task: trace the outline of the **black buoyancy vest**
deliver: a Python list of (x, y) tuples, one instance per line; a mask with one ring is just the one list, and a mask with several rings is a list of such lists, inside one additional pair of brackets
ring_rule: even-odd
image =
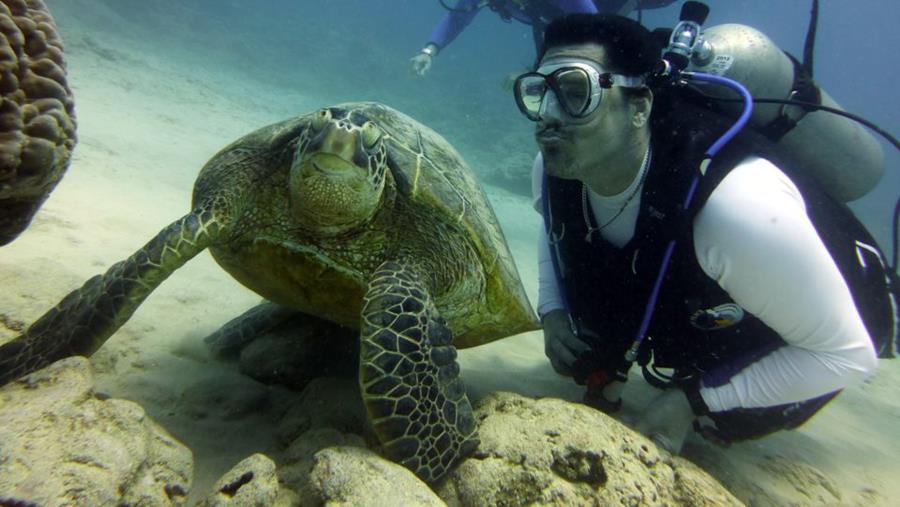
[[(576, 379), (598, 369), (623, 371), (627, 366), (623, 355), (636, 336), (667, 245), (672, 238), (677, 241), (638, 360), (644, 366), (652, 359), (656, 367), (675, 368), (679, 375), (716, 371), (715, 376), (722, 382), (751, 362), (785, 344), (778, 334), (757, 318), (745, 312), (742, 321), (727, 327), (697, 326), (697, 313), (732, 301), (728, 294), (703, 272), (693, 251), (692, 220), (712, 191), (734, 166), (749, 155), (759, 155), (785, 167), (770, 154), (768, 141), (749, 132), (736, 137), (715, 157), (699, 186), (690, 209), (682, 210), (682, 202), (706, 150), (731, 125), (730, 121), (711, 111), (669, 99), (652, 124), (652, 139), (666, 141), (653, 144), (652, 162), (641, 196), (640, 210), (632, 239), (620, 249), (590, 231), (587, 221), (597, 227), (589, 204), (584, 201), (581, 182), (548, 177), (545, 198), (549, 198), (551, 254), (555, 255), (564, 294), (579, 336), (592, 345), (592, 351), (576, 363)], [(786, 171), (801, 191), (807, 204), (810, 218), (841, 270), (880, 354), (885, 357), (897, 328), (896, 308), (886, 287), (883, 257), (869, 234), (844, 204), (833, 201), (813, 183)], [(860, 249), (868, 256), (869, 269), (860, 269), (857, 259)]]

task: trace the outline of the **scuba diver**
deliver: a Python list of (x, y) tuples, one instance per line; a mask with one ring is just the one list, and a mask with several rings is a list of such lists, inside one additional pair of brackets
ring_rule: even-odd
[(675, 0), (490, 0), (458, 0), (455, 6), (448, 5), (445, 0), (440, 0), (441, 4), (448, 12), (433, 30), (427, 42), (418, 54), (412, 57), (410, 61), (412, 73), (416, 76), (424, 76), (431, 67), (434, 57), (455, 39), (475, 17), (482, 8), (487, 7), (498, 14), (502, 20), (509, 22), (514, 19), (531, 26), (536, 50), (539, 54), (544, 29), (547, 23), (563, 15), (575, 13), (586, 13), (609, 12), (624, 15), (636, 10), (657, 8), (672, 4)]
[[(820, 104), (802, 101), (799, 113), (784, 104), (758, 108), (763, 117), (774, 110), (792, 118), (751, 119), (754, 99), (746, 88), (725, 75), (749, 60), (738, 51), (741, 41), (756, 52), (760, 39), (737, 24), (714, 44), (701, 42), (699, 26), (709, 10), (699, 2), (686, 2), (678, 27), (663, 34), (669, 44), (664, 54), (662, 38), (631, 19), (615, 15), (576, 14), (553, 20), (547, 27), (537, 70), (519, 76), (513, 88), (520, 111), (536, 125), (535, 137), (540, 150), (533, 169), (534, 204), (546, 223), (539, 242), (539, 313), (544, 329), (545, 351), (555, 371), (587, 386), (584, 402), (608, 413), (620, 409), (628, 370), (637, 362), (648, 382), (664, 390), (638, 421), (636, 428), (676, 454), (692, 428), (720, 445), (757, 437), (803, 424), (842, 390), (873, 375), (879, 357), (892, 357), (897, 343), (899, 293), (895, 242), (894, 266), (889, 266), (874, 240), (842, 201), (856, 198), (873, 188), (882, 174), (880, 147), (866, 134), (823, 141), (838, 144), (816, 161), (826, 131), (808, 131), (806, 124), (842, 132), (861, 126), (849, 119), (825, 111), (838, 110), (824, 92), (802, 76), (779, 50), (765, 58), (785, 58), (786, 94), (813, 87)], [(744, 105), (735, 121), (733, 93), (719, 97), (708, 91), (728, 86), (739, 92)], [(831, 152), (848, 152), (857, 164), (834, 167)], [(762, 88), (782, 79), (763, 75), (756, 85)], [(716, 68), (708, 74), (684, 70), (688, 66)], [(749, 59), (750, 63), (769, 70), (770, 60)], [(833, 117), (852, 126), (827, 124)]]

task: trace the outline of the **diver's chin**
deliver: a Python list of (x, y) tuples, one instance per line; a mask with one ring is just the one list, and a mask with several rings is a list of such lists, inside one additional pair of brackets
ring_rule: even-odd
[(541, 150), (543, 158), (545, 172), (550, 176), (566, 179), (571, 179), (572, 177), (569, 170), (572, 163), (571, 157), (568, 156), (566, 152), (555, 147), (549, 147), (545, 149), (542, 145)]

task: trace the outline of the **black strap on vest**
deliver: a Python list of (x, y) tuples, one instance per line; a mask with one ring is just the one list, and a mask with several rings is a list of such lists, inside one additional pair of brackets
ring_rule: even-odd
[[(794, 69), (794, 79), (791, 92), (788, 99), (805, 102), (821, 106), (821, 91), (812, 78), (811, 74), (805, 66), (789, 53), (784, 53), (792, 62)], [(759, 130), (764, 135), (773, 142), (777, 142), (798, 124), (803, 117), (815, 109), (808, 106), (801, 106), (803, 113), (795, 117), (788, 115), (786, 111), (787, 105), (783, 105), (778, 116)]]

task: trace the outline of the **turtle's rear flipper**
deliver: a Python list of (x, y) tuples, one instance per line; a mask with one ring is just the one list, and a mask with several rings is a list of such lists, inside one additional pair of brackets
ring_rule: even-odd
[(385, 262), (374, 273), (364, 300), (361, 322), (360, 381), (363, 398), (375, 431), (389, 457), (401, 463), (427, 482), (435, 482), (444, 476), (454, 462), (475, 450), (479, 444), (473, 412), (460, 378), (455, 349), (452, 345), (452, 333), (438, 313), (429, 294), (413, 272), (396, 263)]
[(28, 328), (25, 333), (0, 347), (0, 385), (68, 356), (92, 354), (127, 320), (150, 293), (175, 270), (208, 246), (220, 229), (219, 223), (214, 220), (211, 213), (192, 212), (163, 229), (157, 236), (127, 259), (115, 264), (105, 274), (92, 277), (80, 288), (75, 290)]
[(270, 302), (264, 302), (248, 310), (239, 316), (231, 320), (204, 339), (213, 355), (217, 357), (234, 357), (249, 343), (265, 332), (293, 317), (299, 315), (297, 310)]

